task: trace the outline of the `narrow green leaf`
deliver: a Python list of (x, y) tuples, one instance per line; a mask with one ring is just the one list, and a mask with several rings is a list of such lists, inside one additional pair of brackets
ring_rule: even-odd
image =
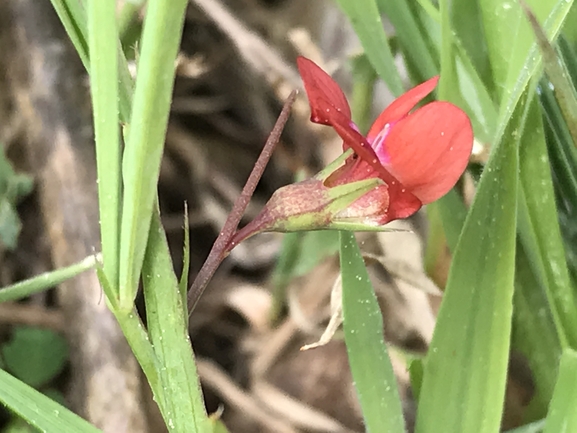
[(127, 42), (132, 39), (131, 36), (134, 32), (134, 28), (139, 28), (139, 14), (143, 8), (147, 0), (132, 0), (124, 3), (118, 17), (118, 25), (120, 38), (123, 46), (127, 47)]
[(552, 313), (545, 294), (544, 280), (537, 278), (525, 251), (523, 244), (518, 240), (516, 254), (515, 284), (513, 325), (511, 341), (512, 349), (526, 358), (532, 374), (535, 386), (535, 393), (523, 416), (524, 421), (533, 421), (545, 417), (551, 399), (557, 376), (557, 366), (562, 350)]
[[(505, 55), (498, 61), (505, 64), (504, 69), (510, 68), (509, 73), (504, 86), (496, 76), (496, 87), (501, 87), (504, 91), (500, 109), (500, 123), (506, 121), (511, 115), (521, 95), (525, 91), (530, 79), (537, 71), (541, 63), (541, 59), (536, 44), (527, 45), (533, 38), (528, 24), (523, 22), (523, 30), (516, 36), (503, 34), (504, 40), (509, 42), (503, 46), (514, 45), (514, 56), (506, 57), (510, 54), (498, 53), (497, 56)], [(535, 11), (538, 18), (548, 16), (543, 26), (549, 40), (555, 40), (560, 31), (562, 26), (566, 19), (574, 0), (560, 0), (556, 2), (552, 0), (542, 1), (534, 0), (528, 3)], [(504, 2), (511, 10), (515, 10), (520, 17), (521, 12), (517, 3)], [(517, 20), (499, 22), (504, 27), (515, 27)], [(538, 8), (532, 3), (538, 3)], [(495, 14), (501, 18), (501, 13)], [(486, 0), (490, 2), (499, 0)], [(497, 6), (503, 9), (501, 4)], [(489, 36), (489, 30), (485, 29)]]
[(97, 163), (99, 209), (104, 273), (115, 289), (117, 288), (119, 266), (121, 195), (121, 155), (118, 102), (119, 97), (118, 74), (118, 60), (117, 51), (110, 48), (118, 45), (118, 32), (116, 26), (116, 0), (89, 0), (88, 5), (88, 33), (90, 57), (98, 60), (90, 63), (91, 86)]
[(396, 35), (406, 59), (413, 65), (412, 69), (417, 69), (419, 73), (418, 81), (424, 81), (439, 73), (439, 65), (436, 57), (437, 53), (432, 52), (431, 46), (427, 44), (427, 35), (421, 29), (418, 22), (411, 9), (409, 2), (402, 0), (377, 0), (379, 9), (386, 14), (389, 19), (394, 26)]
[(520, 182), (519, 231), (521, 240), (525, 246), (528, 257), (537, 275), (542, 275), (546, 295), (552, 309), (553, 315), (561, 343), (564, 347), (568, 344), (572, 347), (577, 347), (577, 305), (566, 262), (566, 256), (560, 232), (549, 163), (540, 111), (536, 100), (531, 102), (528, 115), (527, 127), (523, 133), (523, 140), (520, 149)]
[(455, 250), (467, 214), (467, 210), (463, 201), (455, 189), (452, 189), (451, 191), (434, 204), (440, 211), (444, 231), (447, 239), (447, 243), (451, 251)]
[(157, 185), (171, 101), (175, 69), (175, 61), (181, 37), (185, 11), (188, 1), (182, 0), (167, 2), (160, 0), (149, 0), (142, 38), (142, 49), (138, 66), (138, 71), (128, 138), (123, 161), (124, 198), (122, 214), (120, 260), (120, 304), (122, 309), (129, 311), (135, 298), (149, 231)]
[[(97, 265), (96, 270), (98, 278), (108, 301), (108, 305), (111, 311), (115, 316), (124, 335), (145, 375), (152, 389), (155, 390), (163, 386), (159, 376), (161, 367), (159, 360), (154, 351), (147, 331), (135, 307), (129, 312), (119, 311), (109, 283), (101, 267)], [(157, 404), (161, 405), (162, 401)]]
[[(486, 145), (492, 142), (496, 132), (498, 112), (497, 111), (498, 107), (493, 100), (489, 89), (485, 85), (468, 55), (460, 44), (458, 40), (454, 40), (455, 51), (456, 59), (455, 60), (456, 74), (458, 78), (458, 89), (462, 98), (462, 107), (470, 117), (474, 128), (476, 138)], [(446, 96), (443, 92), (439, 92), (439, 99), (447, 100), (451, 101), (451, 92)]]
[(302, 254), (302, 238), (317, 232), (313, 231), (308, 232), (296, 232), (284, 234), (277, 262), (271, 279), (272, 291), (272, 305), (270, 315), (271, 320), (273, 323), (277, 321), (286, 305), (287, 298), (286, 295), (286, 288), (295, 276), (295, 267), (300, 258), (309, 257), (309, 254)]
[(549, 412), (546, 419), (546, 423), (544, 433), (571, 433), (577, 431), (577, 412), (575, 409), (577, 406), (577, 388), (575, 384), (577, 381), (577, 352), (569, 349), (564, 352), (561, 358), (557, 382), (551, 403)]
[[(577, 151), (572, 142), (570, 134), (554, 95), (548, 80), (542, 80), (539, 88), (540, 100), (545, 121), (547, 128), (547, 145), (558, 192), (566, 200), (570, 203), (577, 202)], [(560, 203), (560, 207), (563, 207), (563, 203)]]
[[(183, 306), (187, 304), (187, 294), (189, 282), (188, 281), (189, 277), (190, 261), (190, 231), (189, 222), (188, 205), (185, 201), (184, 212), (184, 224), (183, 229), (184, 235), (183, 250), (183, 254), (182, 273), (179, 282), (179, 289), (182, 299)], [(188, 312), (184, 310), (185, 316), (185, 322), (188, 323)]]
[(396, 96), (401, 95), (404, 91), (401, 78), (397, 70), (384, 28), (380, 17), (378, 8), (375, 0), (336, 0), (343, 11), (348, 17), (354, 29), (362, 44), (366, 54), (379, 76), (385, 81), (392, 93)]
[(539, 420), (523, 426), (510, 430), (508, 430), (504, 433), (542, 433), (543, 429), (545, 425), (545, 420)]
[[(481, 0), (479, 4), (482, 18), (483, 27), (485, 31), (488, 53), (495, 82), (495, 90), (498, 95), (508, 99), (515, 82), (519, 76), (528, 53), (534, 40), (529, 26), (525, 18), (522, 14), (521, 8), (518, 2), (512, 2), (501, 0)], [(552, 10), (557, 1), (553, 0), (528, 0), (529, 5), (533, 7), (539, 19), (544, 20)]]
[(573, 276), (577, 275), (577, 227), (574, 223), (577, 219), (577, 209), (574, 205), (577, 201), (577, 151), (571, 139), (568, 129), (552, 91), (546, 80), (542, 80), (540, 87), (540, 101), (543, 109), (548, 150), (552, 171), (554, 175), (553, 180), (555, 188), (557, 209), (567, 257), (567, 264)]
[[(88, 26), (86, 12), (83, 5), (77, 0), (51, 0), (52, 4), (60, 19), (68, 35), (76, 49), (86, 70), (90, 73), (88, 38)], [(118, 103), (121, 122), (128, 123), (130, 118), (133, 89), (133, 84), (131, 76), (128, 70), (128, 64), (120, 46), (118, 46), (119, 68), (119, 98)]]
[(0, 401), (9, 408), (41, 431), (47, 433), (77, 432), (80, 433), (96, 433), (100, 431), (65, 407), (55, 402), (46, 396), (20, 381), (0, 368)]
[(391, 433), (403, 433), (405, 429), (401, 404), (395, 377), (384, 340), (382, 315), (353, 232), (340, 231), (341, 249), (340, 257), (342, 280), (342, 294), (345, 341), (351, 369), (362, 410), (367, 432), (376, 433), (386, 432)]
[(448, 3), (450, 19), (450, 27), (453, 31), (453, 35), (455, 43), (461, 46), (463, 53), (470, 61), (473, 68), (483, 84), (488, 90), (489, 95), (493, 93), (493, 80), (490, 61), (487, 50), (487, 38), (483, 25), (479, 1), (457, 0), (443, 3)]
[(353, 57), (352, 62), (353, 86), (351, 98), (351, 104), (353, 116), (353, 120), (362, 132), (368, 131), (372, 123), (372, 105), (374, 92), (374, 88), (377, 78), (375, 70), (369, 60), (365, 53)]
[(79, 0), (51, 0), (53, 6), (68, 35), (77, 51), (82, 62), (86, 70), (89, 70), (89, 51), (87, 27), (87, 19), (84, 7)]
[(100, 253), (96, 255), (89, 256), (77, 263), (64, 268), (61, 268), (54, 271), (44, 273), (30, 279), (16, 283), (12, 285), (0, 289), (0, 303), (20, 299), (25, 297), (51, 288), (87, 270), (95, 268), (101, 259)]
[(211, 419), (212, 427), (212, 433), (229, 433), (229, 431), (221, 420), (217, 419)]
[(185, 302), (179, 290), (179, 283), (174, 272), (166, 237), (160, 222), (160, 216), (157, 209), (152, 219), (149, 240), (143, 264), (143, 283), (146, 306), (147, 322), (150, 337), (161, 366), (159, 373), (162, 386), (153, 387), (153, 392), (160, 403), (161, 411), (169, 431), (204, 433), (210, 431), (209, 421), (206, 414), (188, 332), (187, 321), (188, 316)]
[(416, 433), (436, 432), (457, 433), (472, 431), (480, 433), (498, 431), (501, 420), (508, 360), (515, 264), (516, 210), (518, 175), (518, 144), (526, 119), (525, 97), (510, 121), (503, 129), (479, 183), (477, 193), (453, 256), (449, 277), (433, 338), (426, 359), (417, 417)]
[(535, 34), (540, 49), (542, 54), (544, 66), (546, 73), (554, 87), (554, 91), (558, 102), (569, 129), (575, 145), (577, 146), (577, 94), (574, 87), (566, 67), (549, 41), (543, 29), (530, 9), (526, 8), (523, 3), (525, 12)]

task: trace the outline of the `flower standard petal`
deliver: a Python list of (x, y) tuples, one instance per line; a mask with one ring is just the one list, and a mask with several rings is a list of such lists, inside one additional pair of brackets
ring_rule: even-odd
[(435, 76), (427, 81), (411, 89), (396, 99), (388, 106), (383, 111), (377, 118), (371, 127), (367, 135), (368, 141), (372, 143), (373, 139), (385, 128), (387, 124), (391, 124), (400, 120), (409, 114), (412, 109), (435, 88), (439, 80), (439, 76)]
[(470, 121), (466, 114), (452, 103), (437, 101), (428, 104), (401, 120), (393, 126), (382, 144), (387, 156), (386, 169), (405, 187), (425, 204), (435, 201), (447, 193), (455, 184), (467, 166), (473, 143), (473, 134)]

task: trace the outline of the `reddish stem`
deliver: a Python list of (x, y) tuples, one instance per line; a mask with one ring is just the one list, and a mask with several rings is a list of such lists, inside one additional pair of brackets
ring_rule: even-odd
[(273, 150), (280, 139), (282, 132), (290, 114), (290, 111), (295, 100), (297, 92), (293, 90), (285, 102), (282, 110), (266, 142), (240, 195), (236, 201), (231, 212), (228, 217), (207, 258), (189, 289), (187, 298), (189, 315), (191, 314), (208, 284), (221, 262), (232, 248), (227, 248), (230, 241), (235, 232), (246, 209), (257, 185), (272, 155)]

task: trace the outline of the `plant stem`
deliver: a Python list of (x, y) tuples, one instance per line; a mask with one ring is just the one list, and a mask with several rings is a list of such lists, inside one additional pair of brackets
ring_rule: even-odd
[(236, 231), (242, 217), (247, 207), (259, 181), (272, 155), (273, 150), (280, 139), (282, 132), (290, 114), (290, 111), (295, 100), (297, 92), (293, 90), (285, 102), (282, 110), (244, 187), (213, 246), (206, 260), (191, 286), (188, 292), (188, 310), (190, 315), (204, 291), (208, 283), (216, 271), (222, 261), (235, 244), (229, 245), (229, 241)]

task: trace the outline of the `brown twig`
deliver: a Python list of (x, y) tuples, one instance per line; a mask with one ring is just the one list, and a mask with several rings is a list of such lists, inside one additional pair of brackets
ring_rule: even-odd
[(208, 283), (227, 254), (235, 245), (229, 246), (230, 239), (234, 234), (243, 215), (271, 157), (275, 146), (279, 142), (282, 132), (290, 114), (291, 108), (295, 100), (297, 92), (293, 90), (287, 99), (279, 116), (244, 187), (213, 246), (206, 260), (191, 286), (188, 292), (188, 303), (189, 315), (193, 311), (197, 303), (204, 291)]
[(66, 327), (66, 322), (64, 317), (60, 310), (52, 310), (40, 306), (14, 303), (8, 303), (0, 304), (0, 324), (10, 324), (23, 325), (53, 330), (57, 332), (63, 332)]

